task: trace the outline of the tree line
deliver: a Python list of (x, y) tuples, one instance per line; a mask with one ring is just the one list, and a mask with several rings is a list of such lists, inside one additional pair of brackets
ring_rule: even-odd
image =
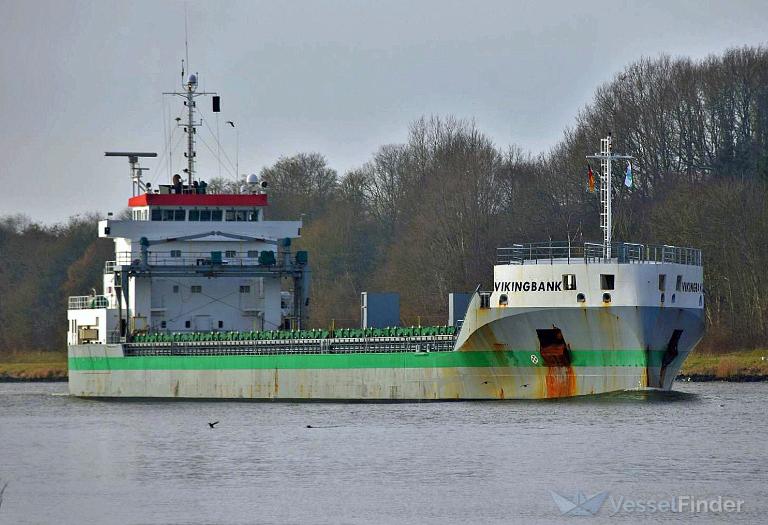
[[(304, 219), (304, 228), (298, 246), (309, 251), (312, 270), (311, 321), (316, 326), (358, 324), (360, 291), (395, 291), (401, 294), (401, 315), (405, 324), (446, 322), (448, 293), (491, 287), (496, 248), (514, 243), (554, 240), (599, 241), (599, 195), (588, 191), (585, 155), (597, 151), (600, 138), (612, 131), (615, 150), (633, 155), (634, 187), (623, 186), (623, 169), (614, 170), (614, 239), (635, 242), (698, 247), (704, 251), (707, 334), (703, 344), (712, 351), (761, 346), (768, 331), (768, 245), (768, 49), (746, 46), (698, 61), (667, 56), (640, 59), (598, 88), (591, 103), (579, 111), (574, 123), (548, 152), (534, 156), (515, 146), (499, 147), (471, 121), (452, 117), (423, 117), (410, 124), (404, 143), (381, 146), (364, 165), (339, 175), (320, 153), (300, 153), (282, 158), (260, 172), (269, 185), (268, 219)], [(86, 293), (92, 287), (100, 288), (102, 264), (112, 250), (110, 243), (95, 238), (95, 217), (77, 218), (64, 225), (44, 226), (20, 217), (5, 217), (0, 225), (0, 349), (58, 349), (64, 347), (66, 296)], [(239, 192), (240, 181), (213, 180), (210, 187)]]

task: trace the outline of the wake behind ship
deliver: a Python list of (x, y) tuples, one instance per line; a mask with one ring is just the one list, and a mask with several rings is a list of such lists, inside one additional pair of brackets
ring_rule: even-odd
[(602, 140), (600, 153), (590, 156), (601, 161), (600, 181), (602, 242), (518, 244), (499, 249), (492, 290), (476, 290), (458, 326), (344, 328), (308, 328), (310, 254), (291, 250), (291, 241), (301, 236), (302, 221), (268, 221), (268, 197), (265, 183), (250, 175), (245, 194), (213, 193), (195, 171), (195, 99), (208, 93), (198, 92), (196, 75), (191, 75), (177, 94), (185, 99), (187, 142), (185, 180), (179, 175), (157, 189), (143, 181), (138, 159), (154, 153), (124, 152), (107, 154), (128, 157), (133, 188), (129, 219), (99, 221), (98, 236), (115, 240), (115, 257), (105, 263), (102, 293), (69, 298), (68, 364), (70, 394), (85, 397), (232, 398), (302, 400), (427, 400), (555, 398), (643, 388), (669, 389), (683, 362), (704, 334), (702, 254), (698, 249), (616, 242), (611, 239), (611, 163), (628, 157), (613, 153), (610, 136)]

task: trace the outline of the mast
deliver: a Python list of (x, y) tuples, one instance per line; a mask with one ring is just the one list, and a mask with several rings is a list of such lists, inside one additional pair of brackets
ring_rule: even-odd
[(600, 174), (600, 197), (601, 201), (600, 222), (600, 226), (603, 231), (603, 255), (604, 259), (610, 260), (612, 256), (611, 250), (612, 238), (612, 161), (621, 159), (628, 160), (634, 157), (627, 155), (614, 154), (612, 150), (612, 134), (609, 132), (606, 138), (601, 139), (601, 145), (600, 152), (585, 157), (589, 159), (599, 159), (601, 167)]
[[(201, 120), (195, 121), (195, 111), (196, 105), (195, 98), (204, 95), (217, 95), (217, 92), (211, 92), (197, 91), (198, 83), (198, 79), (197, 74), (190, 74), (186, 82), (182, 84), (183, 91), (179, 92), (164, 92), (163, 95), (176, 95), (185, 98), (184, 104), (187, 110), (187, 119), (184, 125), (184, 131), (187, 135), (187, 150), (184, 155), (187, 159), (187, 168), (184, 170), (187, 174), (187, 183), (190, 188), (194, 179), (196, 150), (195, 149), (195, 141), (196, 127), (203, 125)], [(182, 79), (184, 75), (183, 66), (182, 67)], [(183, 126), (180, 122), (178, 125)]]

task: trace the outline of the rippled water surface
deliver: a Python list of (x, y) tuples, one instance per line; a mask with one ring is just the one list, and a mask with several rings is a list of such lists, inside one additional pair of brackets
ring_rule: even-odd
[[(94, 401), (65, 397), (66, 384), (0, 384), (0, 487), (8, 482), (0, 508), (0, 524), (45, 523), (463, 523), (503, 523), (768, 522), (768, 462), (767, 384), (677, 383), (678, 392), (662, 395), (620, 394), (587, 399), (529, 402), (469, 402), (406, 404), (364, 404), (155, 401)], [(614, 516), (608, 499), (595, 517), (562, 517), (549, 490), (568, 496), (582, 490), (587, 497), (606, 490), (615, 499), (664, 499), (685, 494), (704, 499), (722, 496), (745, 500), (740, 514), (643, 513), (622, 511)], [(208, 421), (221, 421), (213, 430)]]

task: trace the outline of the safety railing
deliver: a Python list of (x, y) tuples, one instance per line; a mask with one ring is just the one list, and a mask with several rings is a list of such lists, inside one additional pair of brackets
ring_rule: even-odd
[(702, 266), (702, 253), (699, 249), (666, 245), (656, 245), (629, 243), (620, 242), (611, 244), (611, 256), (610, 261), (605, 258), (604, 244), (595, 243), (575, 243), (554, 241), (548, 242), (521, 244), (515, 244), (510, 247), (498, 248), (497, 253), (497, 264), (559, 264), (612, 262), (621, 264), (642, 263), (672, 263), (696, 266)]
[[(223, 251), (205, 252), (167, 251), (162, 252), (154, 251), (148, 251), (146, 264), (153, 265), (194, 266), (222, 265), (231, 266), (267, 266), (277, 264), (277, 254), (272, 250), (264, 250), (273, 254), (269, 256), (262, 256), (263, 251), (235, 251), (221, 250)], [(105, 273), (112, 273), (121, 266), (139, 265), (142, 261), (140, 253), (124, 252), (118, 252), (114, 261), (106, 261), (104, 268)]]
[(117, 307), (109, 297), (102, 295), (89, 295), (85, 296), (70, 296), (68, 299), (68, 309), (72, 310), (83, 309), (112, 308)]

